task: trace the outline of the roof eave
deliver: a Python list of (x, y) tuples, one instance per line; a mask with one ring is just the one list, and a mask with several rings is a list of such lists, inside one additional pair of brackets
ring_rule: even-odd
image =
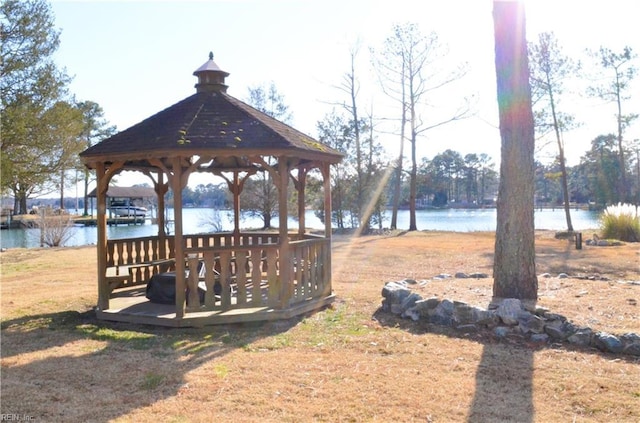
[[(81, 154), (81, 161), (86, 167), (94, 168), (96, 163), (133, 162), (143, 162), (152, 159), (165, 159), (171, 157), (191, 157), (195, 156), (204, 157), (242, 157), (261, 156), (265, 154), (265, 150), (255, 149), (206, 149), (189, 148), (178, 151), (173, 149), (145, 151), (140, 151), (135, 153)], [(269, 151), (269, 156), (280, 157), (293, 157), (316, 162), (327, 162), (331, 164), (339, 163), (343, 159), (343, 155), (326, 152), (296, 149), (297, 148), (287, 148), (285, 149), (276, 149)]]

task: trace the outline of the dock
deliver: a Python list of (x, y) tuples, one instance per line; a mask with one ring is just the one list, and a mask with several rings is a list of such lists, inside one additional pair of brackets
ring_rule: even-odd
[[(128, 225), (141, 225), (145, 224), (148, 219), (146, 217), (138, 216), (124, 216), (118, 217), (107, 218), (107, 226)], [(97, 218), (90, 216), (82, 216), (74, 219), (74, 224), (86, 226), (97, 226)]]

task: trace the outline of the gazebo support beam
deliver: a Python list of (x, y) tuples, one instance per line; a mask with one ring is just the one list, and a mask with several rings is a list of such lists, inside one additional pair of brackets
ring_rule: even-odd
[(231, 180), (225, 176), (222, 172), (212, 172), (226, 181), (229, 190), (233, 195), (234, 225), (234, 236), (237, 244), (239, 240), (240, 228), (240, 195), (248, 178), (256, 173), (257, 169), (246, 170), (246, 174), (241, 180), (239, 176), (240, 171), (233, 171), (233, 180)]
[(288, 213), (287, 200), (289, 173), (289, 169), (286, 158), (280, 157), (278, 161), (278, 179), (275, 179), (279, 194), (279, 219), (280, 265), (279, 269), (280, 275), (280, 308), (285, 308), (290, 300), (292, 293), (292, 288), (291, 284), (292, 276), (292, 263), (288, 232)]
[[(323, 163), (321, 166), (321, 172), (323, 176), (324, 206), (325, 213), (324, 214), (325, 237), (328, 241), (329, 245), (328, 251), (323, 260), (325, 267), (325, 272), (330, 276), (332, 273), (331, 237), (332, 239), (332, 210), (331, 191), (330, 168), (330, 163)], [(331, 295), (332, 288), (331, 287), (331, 279), (325, 286), (325, 291), (323, 292), (323, 296), (327, 296)]]
[(99, 162), (95, 164), (97, 180), (96, 192), (97, 204), (97, 214), (96, 218), (97, 234), (97, 249), (98, 307), (101, 310), (107, 310), (109, 306), (110, 289), (106, 274), (107, 262), (107, 236), (106, 232), (107, 222), (106, 212), (107, 194), (109, 183), (112, 178), (117, 172), (121, 170), (124, 164), (120, 162), (113, 163), (107, 168), (104, 162)]
[(173, 174), (168, 174), (169, 181), (171, 185), (173, 193), (175, 245), (175, 257), (176, 261), (175, 265), (176, 281), (175, 279), (176, 301), (176, 318), (183, 318), (185, 313), (186, 299), (185, 262), (185, 257), (183, 233), (182, 192), (188, 179), (188, 173), (186, 176), (182, 166), (180, 157), (174, 157), (172, 160), (172, 168)]
[(166, 244), (165, 213), (166, 209), (165, 200), (165, 196), (168, 191), (169, 185), (164, 182), (164, 174), (162, 171), (158, 171), (158, 177), (157, 182), (154, 186), (157, 197), (157, 215), (158, 233), (160, 244), (160, 253), (162, 257), (166, 257)]
[(157, 201), (157, 213), (156, 218), (158, 227), (159, 249), (159, 253), (161, 257), (166, 257), (166, 241), (165, 218), (165, 196), (169, 188), (169, 184), (164, 182), (164, 170), (157, 170), (157, 177), (154, 178), (150, 171), (144, 171), (143, 173), (147, 175), (151, 179), (153, 183)]
[(298, 169), (298, 178), (296, 179), (291, 176), (298, 194), (298, 220), (299, 224), (298, 228), (298, 233), (301, 237), (305, 234), (306, 230), (305, 201), (305, 196), (306, 178), (308, 170), (307, 168), (300, 166)]

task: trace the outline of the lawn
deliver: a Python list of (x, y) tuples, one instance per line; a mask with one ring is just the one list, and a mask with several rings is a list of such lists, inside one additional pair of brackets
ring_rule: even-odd
[[(561, 344), (533, 345), (515, 337), (499, 339), (488, 333), (458, 334), (455, 330), (399, 319), (379, 311), (384, 282), (409, 278), (427, 281), (418, 293), (487, 306), (491, 299), (491, 279), (433, 279), (435, 275), (478, 272), (492, 273), (494, 233), (395, 232), (385, 235), (360, 237), (336, 236), (333, 243), (333, 287), (338, 300), (330, 307), (296, 319), (268, 323), (175, 329), (97, 321), (92, 310), (97, 300), (95, 247), (40, 249), (14, 249), (1, 253), (2, 379), (1, 411), (48, 422), (200, 422), (223, 421), (248, 422), (451, 422), (460, 421), (483, 422), (640, 422), (640, 359)], [(577, 251), (569, 241), (555, 239), (552, 232), (536, 233), (537, 274), (550, 273), (550, 278), (539, 277), (539, 304), (580, 324), (615, 334), (640, 331), (640, 245), (630, 243), (615, 247), (585, 247)], [(564, 279), (556, 277), (562, 271), (571, 277)]]

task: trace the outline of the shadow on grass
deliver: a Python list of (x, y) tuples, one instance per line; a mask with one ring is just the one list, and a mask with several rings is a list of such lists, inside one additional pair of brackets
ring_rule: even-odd
[[(534, 356), (536, 352), (545, 349), (563, 349), (599, 355), (611, 359), (614, 355), (591, 348), (574, 346), (569, 344), (548, 344), (532, 343), (519, 335), (509, 335), (500, 339), (488, 329), (470, 333), (464, 333), (450, 327), (406, 319), (378, 309), (372, 317), (383, 326), (396, 328), (417, 335), (430, 333), (468, 340), (482, 345), (482, 354), (477, 368), (474, 398), (471, 404), (467, 418), (467, 422), (493, 422), (514, 421), (527, 423), (534, 421), (533, 388)], [(615, 355), (616, 360), (636, 363), (638, 358), (630, 356)]]
[[(2, 413), (29, 417), (39, 421), (77, 421), (108, 422), (162, 400), (179, 394), (186, 384), (185, 374), (237, 349), (250, 349), (252, 342), (284, 333), (297, 324), (305, 315), (287, 321), (211, 326), (200, 328), (170, 328), (99, 321), (93, 312), (62, 311), (58, 313), (30, 315), (1, 322), (2, 390)], [(217, 377), (215, 365), (205, 368), (212, 378)]]

